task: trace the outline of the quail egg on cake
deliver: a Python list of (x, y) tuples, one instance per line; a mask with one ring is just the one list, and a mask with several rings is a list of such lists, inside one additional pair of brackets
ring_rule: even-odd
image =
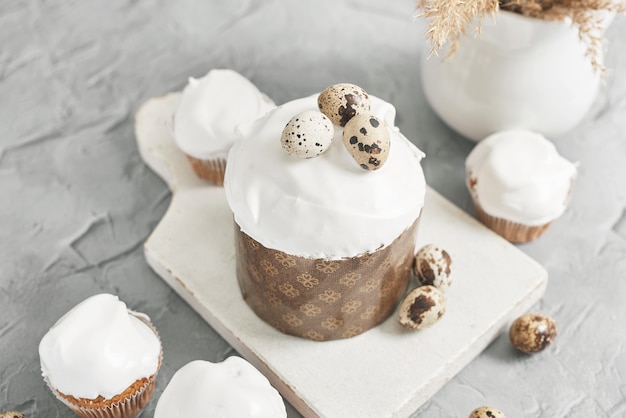
[(335, 125), (344, 126), (350, 119), (359, 114), (370, 112), (370, 102), (369, 97), (365, 90), (356, 85), (347, 83), (333, 85), (322, 91), (318, 97), (318, 106), (321, 112), (325, 114)]
[(413, 289), (409, 292), (401, 304), (399, 310), (398, 317), (400, 324), (406, 328), (418, 330), (429, 327), (439, 320), (445, 312), (445, 300), (442, 292), (433, 286), (424, 286)]
[(491, 407), (487, 406), (483, 406), (478, 408), (471, 412), (468, 418), (506, 418), (503, 412), (498, 409)]
[(509, 333), (510, 340), (513, 346), (519, 350), (526, 353), (534, 353), (539, 352), (551, 345), (557, 335), (557, 326), (555, 321), (551, 317), (537, 313), (528, 313), (516, 319), (511, 326)]
[(388, 158), (390, 146), (390, 138), (388, 129), (385, 122), (375, 116), (367, 114), (362, 114), (354, 117), (345, 125), (343, 132), (343, 143), (350, 154), (355, 160), (360, 167), (366, 170), (376, 170), (381, 168)]
[(415, 256), (414, 263), (414, 272), (418, 281), (422, 285), (432, 285), (444, 292), (448, 290), (451, 284), (451, 267), (452, 261), (449, 253), (437, 245), (430, 244), (421, 248)]
[(334, 132), (334, 128), (330, 120), (323, 114), (317, 111), (305, 111), (296, 115), (288, 122), (283, 131), (281, 137), (281, 143), (284, 150), (290, 155), (305, 159), (319, 156), (329, 148), (332, 142)]

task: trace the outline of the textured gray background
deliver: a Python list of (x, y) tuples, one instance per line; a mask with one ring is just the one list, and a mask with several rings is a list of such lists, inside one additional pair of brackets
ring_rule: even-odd
[[(99, 292), (113, 292), (134, 309), (150, 314), (162, 337), (165, 357), (154, 396), (142, 416), (151, 417), (157, 400), (175, 370), (194, 358), (219, 362), (234, 351), (146, 266), (141, 246), (169, 206), (170, 194), (164, 183), (143, 164), (138, 155), (133, 134), (133, 114), (144, 100), (183, 87), (188, 76), (200, 76), (213, 67), (237, 69), (280, 103), (348, 80), (397, 105), (399, 128), (428, 154), (423, 164), (429, 184), (464, 209), (473, 212), (464, 184), (463, 161), (473, 144), (445, 127), (426, 105), (418, 77), (424, 25), (413, 21), (413, 1), (231, 1), (77, 1), (1, 0), (0, 5), (0, 409), (15, 408), (32, 417), (71, 417), (71, 413), (50, 394), (40, 376), (37, 348), (40, 338), (62, 314), (86, 297)], [(606, 84), (592, 112), (574, 131), (555, 139), (558, 149), (569, 159), (580, 162), (580, 174), (569, 209), (538, 242), (519, 247), (547, 267), (551, 277), (545, 298), (535, 309), (556, 317), (562, 331), (554, 347), (532, 358), (515, 353), (504, 334), (415, 414), (421, 416), (466, 417), (474, 407), (488, 403), (503, 409), (509, 417), (626, 417), (626, 303), (626, 90), (626, 18), (618, 17), (609, 29)]]

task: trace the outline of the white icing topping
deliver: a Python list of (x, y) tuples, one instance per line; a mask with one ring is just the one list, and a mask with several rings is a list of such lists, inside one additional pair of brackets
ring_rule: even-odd
[(123, 392), (137, 380), (151, 376), (156, 373), (161, 350), (160, 341), (152, 329), (140, 320), (137, 316), (147, 317), (141, 314), (131, 313), (117, 297), (109, 294), (99, 294), (86, 299), (63, 316), (43, 337), (39, 346), (39, 352), (43, 377), (48, 379), (52, 387), (67, 395), (71, 395), (77, 398), (95, 399), (100, 395), (107, 399)]
[(273, 102), (259, 91), (254, 84), (236, 72), (228, 69), (210, 70), (207, 75), (199, 79), (190, 78), (188, 84), (184, 90), (177, 110), (175, 114), (173, 127), (175, 142), (183, 152), (197, 159), (209, 159), (226, 158), (230, 148), (237, 139), (236, 127), (243, 122), (250, 122), (265, 114), (275, 106)]
[(214, 363), (199, 360), (190, 362), (176, 372), (163, 392), (160, 398), (155, 411), (154, 418), (171, 418), (175, 417), (196, 418), (212, 417), (229, 418), (279, 418), (286, 417), (286, 411), (282, 398), (263, 375), (244, 359), (232, 356), (221, 363)]
[(420, 163), (423, 153), (407, 140), (394, 125), (395, 109), (392, 105), (370, 95), (373, 114), (384, 120), (389, 128), (391, 140), (389, 156), (385, 165), (377, 171), (365, 171), (357, 165), (342, 143), (342, 128), (336, 125), (333, 142), (328, 150), (318, 157), (304, 160), (287, 155), (281, 147), (281, 132), (289, 120), (299, 112), (317, 109), (317, 94), (284, 104), (257, 121), (239, 126), (243, 137), (230, 151), (225, 178), (225, 192), (236, 222), (244, 232), (267, 247), (303, 257), (337, 259), (371, 252), (388, 245), (416, 220), (422, 208), (425, 191), (425, 181)]
[(540, 134), (522, 130), (511, 130), (496, 133), (479, 142), (466, 159), (468, 178), (477, 180), (472, 192), (484, 211), (493, 216), (530, 226), (545, 224), (559, 217), (565, 210), (576, 173), (576, 166), (559, 155), (554, 145)]

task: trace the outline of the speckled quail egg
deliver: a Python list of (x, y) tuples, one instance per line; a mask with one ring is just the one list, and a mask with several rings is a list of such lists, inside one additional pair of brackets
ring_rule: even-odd
[(342, 140), (347, 150), (361, 168), (368, 170), (376, 170), (381, 168), (388, 158), (390, 146), (390, 138), (388, 129), (385, 123), (375, 116), (366, 114), (356, 116), (349, 121), (344, 128)]
[(296, 115), (288, 122), (283, 131), (281, 137), (281, 143), (284, 150), (290, 155), (302, 158), (311, 158), (319, 156), (329, 148), (332, 142), (334, 132), (334, 128), (330, 120), (323, 114), (317, 111), (305, 111)]
[(15, 411), (6, 411), (4, 412), (0, 412), (0, 418), (26, 418), (26, 416), (19, 412)]
[(537, 313), (528, 313), (516, 319), (511, 326), (509, 333), (510, 340), (513, 346), (519, 350), (526, 353), (534, 353), (539, 352), (551, 345), (557, 335), (557, 326), (555, 321), (551, 317)]
[(471, 412), (468, 418), (506, 418), (503, 412), (496, 408), (491, 407), (487, 406), (483, 406), (478, 408), (477, 408)]
[(451, 267), (452, 261), (449, 253), (437, 245), (430, 244), (421, 248), (415, 256), (413, 268), (417, 279), (420, 285), (431, 285), (436, 287), (443, 292), (447, 291), (451, 284)]
[(440, 319), (445, 312), (445, 300), (442, 292), (433, 286), (423, 286), (414, 289), (409, 292), (401, 304), (399, 310), (398, 317), (400, 324), (406, 328), (418, 330), (426, 328), (432, 325)]
[(360, 87), (356, 85), (347, 83), (333, 85), (322, 91), (318, 97), (318, 106), (321, 112), (325, 114), (335, 125), (344, 126), (350, 119), (359, 114), (369, 113), (370, 109), (370, 102), (368, 94)]

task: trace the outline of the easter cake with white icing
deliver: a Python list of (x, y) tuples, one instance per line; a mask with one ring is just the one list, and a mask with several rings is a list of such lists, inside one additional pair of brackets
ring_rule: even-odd
[(220, 363), (213, 363), (201, 360), (197, 360), (187, 363), (175, 373), (160, 397), (155, 411), (154, 418), (169, 418), (174, 417), (197, 418), (211, 417), (232, 418), (286, 418), (286, 411), (284, 403), (279, 394), (262, 374), (249, 363), (240, 357), (232, 356)]
[(156, 377), (161, 364), (162, 354), (161, 342), (155, 329), (146, 315), (128, 310), (125, 304), (116, 296), (108, 294), (99, 294), (86, 299), (77, 305), (57, 321), (41, 340), (39, 347), (42, 375), (55, 396), (81, 417), (129, 418), (138, 414), (147, 403), (155, 387)]
[(524, 243), (535, 239), (542, 235), (552, 222), (563, 214), (569, 201), (577, 171), (576, 165), (567, 160), (559, 154), (554, 144), (540, 134), (525, 130), (508, 130), (493, 134), (478, 143), (466, 159), (467, 185), (473, 200), (478, 218), (488, 227), (513, 243)]
[(325, 340), (350, 337), (368, 330), (388, 317), (407, 289), (414, 253), (415, 237), (425, 196), (425, 181), (420, 162), (424, 155), (395, 127), (395, 107), (351, 84), (334, 85), (321, 93), (286, 103), (253, 122), (239, 125), (240, 138), (229, 154), (224, 184), (227, 200), (233, 212), (236, 225), (237, 275), (243, 297), (259, 317), (283, 332), (315, 340)]
[(215, 69), (198, 79), (190, 78), (182, 94), (173, 122), (173, 136), (178, 147), (184, 152), (196, 174), (216, 185), (222, 185), (227, 155), (231, 147), (238, 139), (237, 127), (242, 123), (253, 121), (275, 107), (274, 103), (251, 82), (239, 73), (229, 69)]

